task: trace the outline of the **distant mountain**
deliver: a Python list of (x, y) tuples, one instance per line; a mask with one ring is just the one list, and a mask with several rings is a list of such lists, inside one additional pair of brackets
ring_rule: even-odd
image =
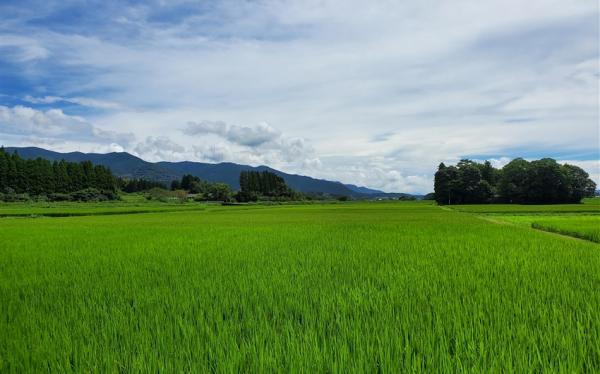
[(196, 162), (185, 161), (183, 162), (158, 162), (157, 165), (172, 171), (178, 175), (191, 174), (197, 176), (202, 179), (212, 182), (220, 182), (228, 184), (233, 189), (239, 189), (239, 176), (242, 171), (270, 171), (280, 176), (285, 180), (287, 185), (298, 191), (308, 193), (325, 193), (333, 195), (344, 195), (358, 197), (360, 195), (339, 182), (316, 179), (311, 177), (284, 173), (278, 170), (265, 166), (260, 166), (256, 167), (226, 162), (217, 164), (202, 163)]
[(211, 182), (220, 182), (228, 184), (232, 189), (239, 189), (239, 172), (248, 170), (257, 171), (270, 171), (282, 177), (290, 187), (298, 191), (306, 193), (328, 194), (336, 196), (351, 196), (355, 198), (393, 198), (407, 195), (405, 194), (389, 194), (381, 191), (353, 185), (345, 185), (339, 182), (317, 179), (306, 176), (285, 173), (266, 166), (260, 166), (256, 167), (226, 162), (215, 164), (185, 161), (181, 162), (164, 162), (151, 163), (125, 152), (114, 152), (105, 154), (73, 152), (67, 153), (61, 153), (35, 147), (6, 147), (5, 151), (12, 152), (17, 151), (22, 158), (35, 158), (39, 157), (53, 161), (63, 159), (67, 161), (76, 162), (88, 160), (93, 163), (109, 167), (114, 174), (120, 177), (139, 178), (162, 182), (167, 184), (175, 179), (179, 179), (186, 174), (190, 174)]
[(345, 184), (346, 187), (353, 191), (358, 193), (370, 195), (379, 194), (385, 194), (385, 192), (378, 190), (372, 189), (365, 187), (361, 187), (351, 184)]

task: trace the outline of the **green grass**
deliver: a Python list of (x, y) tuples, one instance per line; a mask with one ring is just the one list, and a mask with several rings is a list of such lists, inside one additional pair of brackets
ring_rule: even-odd
[(577, 213), (600, 214), (600, 204), (586, 202), (582, 204), (565, 204), (543, 205), (531, 205), (509, 204), (490, 204), (468, 205), (451, 205), (447, 207), (457, 211), (484, 214), (554, 214)]
[(522, 226), (526, 226), (541, 230), (588, 240), (595, 242), (600, 243), (600, 215), (519, 215), (513, 216), (509, 215), (505, 215), (495, 218)]
[(532, 227), (538, 229), (584, 239), (599, 243), (600, 243), (600, 216), (593, 216), (589, 217), (569, 217), (565, 218), (559, 217), (552, 217), (540, 219), (539, 218), (532, 222)]
[(39, 216), (55, 217), (76, 216), (101, 215), (129, 214), (155, 212), (167, 212), (193, 210), (204, 210), (207, 205), (194, 202), (183, 203), (177, 202), (164, 202), (148, 201), (145, 199), (135, 199), (129, 198), (121, 201), (97, 202), (88, 202), (84, 203), (80, 202), (42, 202), (20, 203), (0, 203), (0, 217), (16, 217)]
[(417, 372), (464, 371), (487, 372), (600, 372), (600, 246), (515, 226), (492, 223), (467, 214), (416, 203), (356, 203), (331, 205), (211, 207), (201, 211), (35, 219), (21, 218), (0, 218), (0, 372), (184, 372)]
[(600, 198), (586, 198), (582, 204), (560, 205), (525, 205), (509, 204), (487, 205), (464, 205), (450, 206), (449, 209), (486, 216), (491, 216), (498, 220), (532, 228), (600, 243)]
[(582, 203), (587, 204), (600, 205), (600, 197), (594, 197), (592, 198), (587, 198), (583, 199)]

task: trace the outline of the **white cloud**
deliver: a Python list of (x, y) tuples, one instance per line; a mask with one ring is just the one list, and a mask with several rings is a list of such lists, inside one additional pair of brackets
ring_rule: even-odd
[(26, 62), (45, 59), (49, 56), (50, 52), (45, 48), (42, 45), (38, 40), (32, 38), (16, 35), (4, 34), (0, 34), (0, 52), (6, 54), (4, 55), (18, 62)]
[(71, 103), (83, 106), (102, 109), (119, 109), (121, 106), (117, 103), (101, 100), (82, 97), (72, 97), (68, 98), (53, 96), (35, 97), (28, 95), (24, 97), (25, 102), (26, 101), (33, 104), (51, 104), (63, 102)]
[(261, 123), (254, 127), (250, 127), (231, 125), (231, 126), (222, 121), (208, 121), (204, 120), (199, 122), (189, 122), (183, 132), (188, 135), (216, 134), (233, 143), (246, 146), (255, 147), (281, 138), (281, 133), (265, 123)]
[(193, 147), (194, 156), (199, 160), (214, 163), (218, 163), (226, 161), (230, 161), (236, 159), (236, 157), (229, 146), (225, 144), (212, 144), (210, 145), (203, 145), (199, 146), (195, 145)]
[(185, 159), (184, 155), (186, 151), (184, 147), (174, 142), (167, 137), (163, 136), (155, 137), (149, 136), (144, 141), (137, 144), (133, 150), (134, 154), (142, 156), (149, 161), (178, 160), (177, 161)]
[[(204, 142), (206, 143), (193, 145), (194, 155), (202, 160), (214, 162), (232, 161), (250, 164), (266, 164), (273, 167), (297, 168), (310, 165), (313, 167), (317, 165), (319, 159), (314, 157), (314, 149), (302, 138), (285, 137), (283, 133), (264, 122), (252, 127), (246, 126), (229, 125), (223, 121), (210, 121), (205, 120), (197, 122), (189, 122), (182, 132), (186, 135), (191, 136), (195, 142)], [(214, 134), (221, 139), (221, 143), (215, 143), (209, 137)]]
[[(547, 0), (438, 1), (417, 2), (338, 0), (301, 0), (295, 1), (217, 2), (196, 12), (191, 2), (177, 13), (179, 3), (166, 2), (129, 6), (108, 2), (112, 14), (99, 14), (93, 29), (75, 23), (67, 28), (33, 27), (28, 20), (54, 13), (44, 3), (0, 27), (0, 50), (9, 52), (8, 59), (22, 61), (24, 79), (33, 82), (29, 99), (42, 103), (70, 102), (83, 106), (112, 110), (80, 119), (112, 133), (130, 132), (143, 142), (123, 147), (152, 159), (165, 158), (264, 164), (290, 171), (396, 191), (429, 192), (432, 187), (432, 176), (439, 161), (452, 162), (469, 155), (502, 155), (513, 158), (534, 149), (549, 156), (566, 150), (577, 155), (600, 149), (598, 127), (598, 7), (596, 2)], [(200, 118), (215, 118), (221, 121), (188, 122)], [(159, 145), (172, 148), (159, 153)]]
[(133, 138), (133, 134), (115, 132), (101, 129), (87, 122), (84, 118), (65, 114), (61, 109), (51, 109), (44, 111), (22, 106), (7, 107), (0, 105), (0, 136), (5, 135), (9, 135), (34, 136), (40, 138), (63, 140), (71, 140), (94, 141), (98, 143), (119, 143), (125, 145)]

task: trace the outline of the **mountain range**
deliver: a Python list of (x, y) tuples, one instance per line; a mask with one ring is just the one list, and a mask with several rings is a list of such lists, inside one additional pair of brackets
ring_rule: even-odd
[(64, 160), (72, 162), (79, 162), (88, 160), (95, 164), (106, 166), (117, 176), (125, 178), (140, 178), (162, 182), (169, 185), (172, 180), (179, 179), (186, 174), (190, 174), (211, 182), (220, 182), (228, 184), (234, 190), (239, 189), (239, 176), (241, 171), (269, 171), (281, 176), (290, 187), (298, 191), (306, 193), (328, 194), (335, 196), (349, 196), (360, 199), (379, 198), (394, 198), (411, 195), (402, 193), (388, 193), (378, 190), (339, 182), (313, 178), (308, 176), (290, 174), (265, 166), (254, 166), (225, 162), (216, 164), (186, 161), (180, 162), (169, 162), (163, 161), (154, 163), (143, 160), (126, 152), (113, 152), (104, 154), (75, 152), (64, 153), (56, 152), (36, 147), (4, 147), (7, 152), (17, 152), (22, 158), (43, 158), (52, 161)]

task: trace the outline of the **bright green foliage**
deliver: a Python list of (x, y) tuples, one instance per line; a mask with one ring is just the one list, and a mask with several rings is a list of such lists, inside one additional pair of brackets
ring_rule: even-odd
[(417, 203), (347, 204), (331, 205), (211, 207), (204, 211), (114, 216), (27, 219), (2, 218), (0, 222), (0, 372), (356, 372), (474, 371), (479, 372), (596, 372), (600, 370), (600, 246), (516, 226), (494, 224), (471, 215)]

